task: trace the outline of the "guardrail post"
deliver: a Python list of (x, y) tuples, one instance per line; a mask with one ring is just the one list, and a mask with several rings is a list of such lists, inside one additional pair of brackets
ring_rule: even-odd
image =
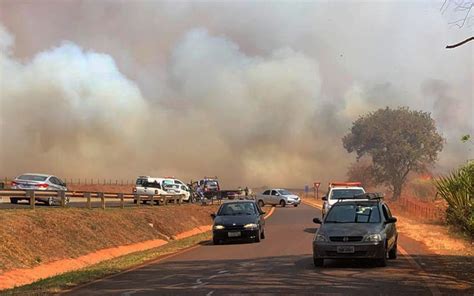
[(137, 207), (140, 207), (141, 202), (141, 198), (139, 193), (137, 196)]
[(30, 191), (28, 192), (30, 199), (30, 207), (33, 211), (35, 208), (35, 193), (34, 191)]
[(65, 196), (65, 192), (63, 191), (58, 191), (58, 197), (60, 200), (61, 207), (63, 207), (63, 209), (66, 205)]
[(120, 200), (120, 206), (122, 210), (124, 207), (124, 194), (122, 193), (118, 193), (118, 197)]
[(101, 205), (102, 209), (106, 210), (105, 209), (105, 200), (104, 193), (100, 192), (102, 193), (99, 193), (99, 194), (101, 201)]
[(87, 193), (84, 193), (85, 198), (86, 196), (87, 202), (87, 208), (89, 209), (93, 208), (91, 206), (91, 193), (89, 192), (85, 192)]
[(153, 208), (154, 199), (154, 195), (152, 194), (151, 197), (150, 204)]

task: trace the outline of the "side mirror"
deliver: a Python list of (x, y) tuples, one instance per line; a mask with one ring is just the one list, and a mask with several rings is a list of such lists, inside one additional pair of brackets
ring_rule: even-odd
[(322, 221), (318, 218), (314, 218), (313, 221), (315, 224), (322, 224)]
[(65, 182), (63, 183), (62, 184), (63, 187), (67, 187), (67, 183)]
[(322, 199), (323, 201), (327, 201), (327, 196), (323, 196)]
[(397, 222), (397, 218), (395, 217), (391, 217), (387, 219), (385, 223), (388, 224), (395, 223)]
[(212, 217), (210, 218), (215, 219), (216, 218), (216, 214), (213, 213), (209, 215)]

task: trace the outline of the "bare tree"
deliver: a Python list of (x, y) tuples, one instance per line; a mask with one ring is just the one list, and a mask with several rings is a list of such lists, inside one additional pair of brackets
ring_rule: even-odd
[[(474, 16), (472, 12), (474, 9), (474, 0), (445, 0), (442, 5), (440, 9), (441, 13), (445, 15), (449, 14), (450, 19), (448, 23), (449, 25), (454, 26), (460, 29), (465, 27), (470, 28), (474, 25)], [(471, 36), (457, 43), (451, 45), (447, 45), (446, 48), (449, 49), (455, 48), (474, 40), (474, 36)]]

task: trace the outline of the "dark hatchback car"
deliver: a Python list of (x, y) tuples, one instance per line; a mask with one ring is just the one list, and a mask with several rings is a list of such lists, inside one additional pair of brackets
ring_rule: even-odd
[(396, 218), (392, 216), (388, 207), (378, 195), (372, 194), (364, 194), (349, 200), (342, 200), (333, 205), (323, 221), (318, 218), (314, 218), (313, 222), (321, 225), (315, 235), (313, 242), (313, 258), (315, 266), (323, 266), (325, 259), (374, 259), (378, 266), (386, 266), (387, 262), (387, 257), (394, 260), (397, 256), (397, 241)]
[(263, 217), (265, 213), (254, 201), (235, 201), (223, 203), (216, 214), (211, 214), (214, 220), (213, 229), (213, 244), (219, 244), (225, 241), (247, 239), (256, 242), (260, 242), (260, 239), (265, 239), (265, 221)]

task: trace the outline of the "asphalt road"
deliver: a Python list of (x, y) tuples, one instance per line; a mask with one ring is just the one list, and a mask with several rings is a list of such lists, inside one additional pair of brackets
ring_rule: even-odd
[(178, 294), (201, 295), (244, 294), (312, 294), (403, 295), (436, 295), (439, 291), (430, 284), (431, 278), (413, 263), (413, 259), (402, 255), (396, 260), (390, 260), (388, 266), (384, 268), (374, 266), (371, 262), (357, 261), (325, 261), (325, 266), (321, 268), (312, 267), (311, 242), (315, 229), (312, 218), (320, 215), (320, 211), (305, 205), (299, 207), (277, 208), (273, 215), (267, 220), (266, 239), (259, 243), (235, 243), (215, 246), (206, 241), (197, 247), (149, 265), (83, 286), (68, 292), (67, 295), (163, 295)]

